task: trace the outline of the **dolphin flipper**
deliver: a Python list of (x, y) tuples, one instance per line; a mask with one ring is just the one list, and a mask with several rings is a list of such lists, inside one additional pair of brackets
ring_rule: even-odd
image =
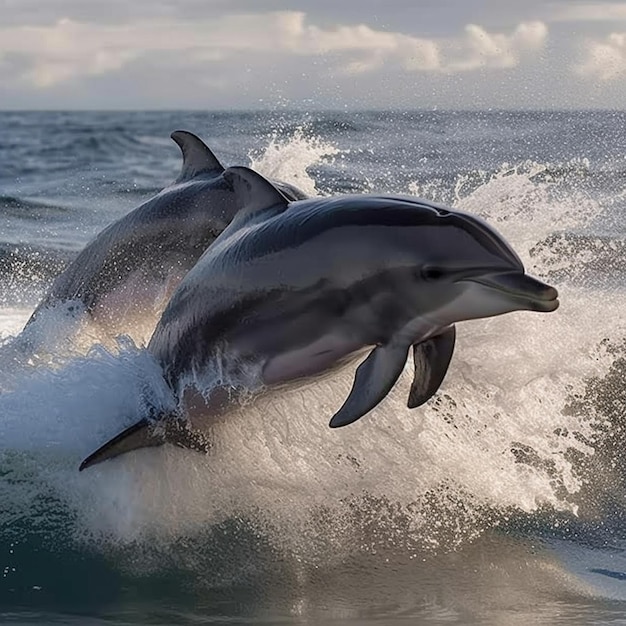
[(178, 130), (171, 133), (170, 137), (175, 141), (182, 151), (183, 157), (183, 163), (180, 174), (176, 181), (178, 183), (190, 180), (195, 177), (202, 174), (210, 174), (214, 176), (220, 175), (224, 170), (223, 166), (204, 142), (194, 134), (187, 131)]
[(145, 418), (121, 432), (84, 459), (79, 467), (79, 471), (106, 460), (111, 459), (136, 449), (144, 447), (154, 447), (169, 443), (185, 448), (207, 453), (209, 449), (209, 443), (202, 435), (191, 430), (187, 423), (174, 414), (166, 413), (158, 416), (155, 421)]
[(413, 346), (413, 356), (415, 372), (407, 404), (408, 408), (415, 408), (420, 406), (430, 399), (440, 386), (446, 374), (454, 349), (456, 332), (454, 326), (450, 326), (442, 333)]
[(383, 398), (390, 392), (401, 374), (407, 359), (409, 346), (393, 344), (387, 344), (375, 348), (357, 369), (352, 389), (343, 405), (330, 421), (329, 426), (333, 428), (344, 426), (357, 420), (378, 405)]

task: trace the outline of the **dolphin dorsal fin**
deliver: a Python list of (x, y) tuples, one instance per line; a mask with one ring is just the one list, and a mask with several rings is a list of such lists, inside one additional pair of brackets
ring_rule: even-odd
[(235, 166), (227, 169), (224, 173), (224, 178), (232, 185), (241, 207), (242, 207), (236, 217), (237, 222), (241, 224), (257, 214), (268, 212), (272, 209), (271, 214), (281, 213), (287, 208), (289, 201), (284, 194), (280, 191), (269, 181), (255, 171), (243, 166)]
[(182, 182), (190, 180), (195, 177), (202, 174), (211, 174), (217, 176), (223, 172), (224, 168), (213, 153), (199, 137), (187, 131), (178, 130), (171, 133), (171, 137), (180, 148), (183, 156), (183, 162), (180, 174), (175, 182)]

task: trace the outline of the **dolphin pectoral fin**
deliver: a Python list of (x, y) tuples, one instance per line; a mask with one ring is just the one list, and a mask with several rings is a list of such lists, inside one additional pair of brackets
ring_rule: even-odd
[(190, 180), (196, 176), (203, 174), (210, 174), (217, 176), (223, 172), (224, 168), (214, 154), (202, 140), (192, 133), (181, 130), (173, 131), (170, 136), (180, 148), (183, 155), (183, 163), (180, 174), (176, 181), (178, 183)]
[(330, 421), (329, 426), (333, 428), (344, 426), (357, 420), (378, 405), (383, 398), (390, 392), (402, 372), (408, 356), (408, 346), (388, 344), (374, 349), (367, 358), (357, 369), (353, 385), (350, 393), (343, 405)]
[(192, 430), (187, 422), (172, 414), (162, 414), (156, 418), (158, 422), (145, 418), (134, 424), (111, 439), (86, 458), (79, 466), (80, 471), (106, 460), (111, 459), (137, 449), (147, 447), (155, 447), (170, 443), (185, 448), (207, 453), (210, 447), (207, 440), (199, 433)]
[(450, 326), (442, 333), (413, 346), (413, 356), (415, 372), (409, 395), (407, 406), (411, 408), (419, 407), (431, 398), (440, 386), (447, 372), (454, 349), (456, 332), (454, 326)]

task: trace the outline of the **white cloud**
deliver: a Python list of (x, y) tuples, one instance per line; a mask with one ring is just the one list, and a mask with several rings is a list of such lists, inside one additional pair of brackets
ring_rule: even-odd
[(610, 81), (623, 76), (626, 72), (626, 33), (612, 33), (603, 41), (591, 40), (587, 41), (584, 47), (584, 59), (574, 67), (575, 72), (586, 77), (603, 81)]
[(304, 13), (291, 11), (269, 13), (228, 15), (212, 19), (166, 21), (161, 19), (140, 20), (123, 24), (98, 24), (62, 19), (51, 25), (0, 27), (0, 60), (10, 58), (20, 62), (10, 64), (19, 80), (41, 89), (86, 76), (95, 76), (114, 72), (135, 61), (197, 65), (209, 80), (211, 64), (228, 60), (242, 54), (257, 64), (264, 58), (274, 64), (287, 55), (294, 57), (329, 57), (339, 73), (367, 73), (382, 67), (412, 72), (435, 72), (446, 74), (471, 71), (481, 68), (511, 68), (520, 64), (524, 56), (542, 49), (547, 36), (547, 27), (541, 22), (521, 23), (511, 34), (491, 33), (477, 25), (469, 25), (460, 37), (442, 39), (422, 38), (402, 33), (377, 30), (363, 24), (324, 28), (308, 23)]
[(548, 30), (544, 23), (536, 21), (523, 23), (517, 26), (511, 35), (497, 34), (491, 34), (479, 26), (471, 24), (465, 27), (466, 37), (456, 56), (459, 60), (449, 62), (447, 69), (453, 71), (473, 70), (482, 67), (507, 68), (516, 67), (520, 62), (522, 55), (540, 50), (544, 45), (547, 38)]

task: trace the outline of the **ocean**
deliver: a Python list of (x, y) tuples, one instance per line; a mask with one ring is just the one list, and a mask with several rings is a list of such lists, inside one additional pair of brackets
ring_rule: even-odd
[[(431, 111), (275, 112), (0, 112), (0, 624), (322, 624), (626, 624), (626, 317), (626, 112)], [(141, 395), (161, 378), (135, 328), (112, 344), (92, 333), (76, 335), (54, 311), (38, 323), (39, 348), (28, 353), (20, 330), (56, 275), (96, 233), (177, 178), (182, 158), (168, 135), (180, 128), (200, 135), (225, 165), (246, 165), (317, 195), (378, 192), (416, 195), (478, 214), (500, 231), (522, 258), (529, 273), (559, 288), (561, 307), (551, 315), (523, 312), (458, 324), (456, 352), (438, 395), (418, 410), (406, 409), (409, 367), (397, 388), (372, 414), (343, 429), (329, 430), (328, 419), (344, 400), (352, 382), (350, 371), (245, 407), (220, 428), (219, 439), (210, 455), (169, 447), (141, 450), (78, 474), (79, 461), (141, 413)]]

